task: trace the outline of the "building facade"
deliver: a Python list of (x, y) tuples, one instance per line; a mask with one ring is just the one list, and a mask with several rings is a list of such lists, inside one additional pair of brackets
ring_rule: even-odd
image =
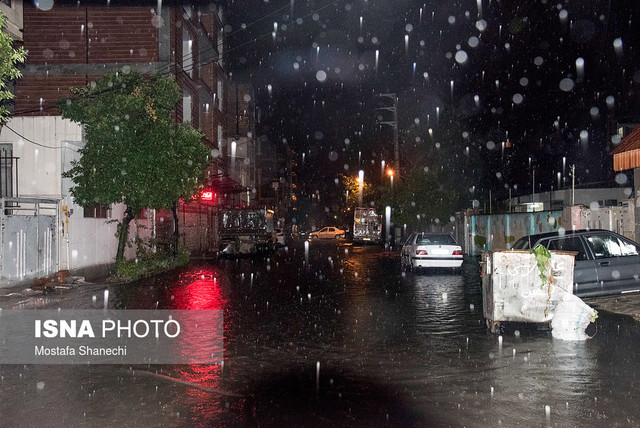
[[(217, 2), (171, 3), (163, 7), (160, 1), (156, 7), (108, 5), (103, 3), (51, 2), (49, 9), (43, 9), (38, 2), (23, 4), (12, 1), (10, 6), (16, 25), (7, 27), (29, 52), (22, 77), (15, 85), (14, 116), (0, 132), (1, 165), (0, 186), (6, 188), (2, 195), (8, 204), (20, 205), (14, 199), (55, 202), (55, 228), (46, 244), (53, 248), (50, 260), (42, 264), (38, 261), (32, 264), (35, 268), (20, 271), (18, 276), (4, 277), (10, 280), (46, 275), (61, 269), (86, 272), (93, 267), (96, 275), (104, 272), (115, 254), (115, 225), (107, 220), (122, 218), (123, 206), (115, 204), (103, 212), (76, 206), (68, 193), (71, 184), (61, 177), (83, 142), (81, 127), (61, 118), (56, 106), (59, 99), (71, 97), (69, 87), (83, 87), (109, 73), (132, 70), (147, 74), (155, 73), (172, 79), (181, 87), (182, 97), (173, 114), (176, 122), (189, 122), (204, 133), (206, 144), (212, 149), (212, 161), (208, 168), (209, 188), (215, 187), (220, 177), (227, 176), (227, 169), (218, 153), (223, 151), (226, 123), (224, 110), (227, 79), (224, 69), (224, 16), (222, 6)], [(202, 236), (215, 242), (213, 213), (221, 198), (205, 201), (195, 201), (181, 204), (182, 231), (198, 235), (196, 247), (202, 249)], [(173, 221), (173, 216), (166, 213), (148, 213), (147, 218), (137, 219), (149, 229), (160, 231)], [(196, 219), (208, 233), (188, 227), (194, 212), (201, 213), (203, 202), (207, 216), (202, 224), (200, 213)], [(183, 235), (183, 244), (192, 243), (193, 239)], [(14, 261), (8, 254), (3, 260), (9, 265)]]

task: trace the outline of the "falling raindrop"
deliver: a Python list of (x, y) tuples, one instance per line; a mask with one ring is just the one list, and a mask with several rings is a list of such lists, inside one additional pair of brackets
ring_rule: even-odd
[(323, 82), (327, 79), (327, 75), (325, 71), (321, 70), (319, 70), (316, 74), (316, 78), (319, 82)]
[(616, 54), (618, 57), (622, 57), (623, 55), (623, 43), (621, 38), (616, 38), (613, 42), (614, 49)]
[(462, 50), (460, 50), (456, 52), (455, 57), (456, 62), (460, 64), (464, 64), (467, 62), (468, 58), (468, 56), (466, 52)]
[(612, 96), (610, 95), (606, 97), (605, 101), (609, 109), (613, 109), (615, 105), (615, 98)]
[(570, 78), (564, 78), (560, 81), (559, 85), (560, 89), (565, 92), (570, 92), (574, 87), (574, 81)]
[(576, 71), (577, 77), (581, 79), (582, 78), (584, 77), (584, 67), (585, 63), (583, 58), (580, 57), (576, 59)]

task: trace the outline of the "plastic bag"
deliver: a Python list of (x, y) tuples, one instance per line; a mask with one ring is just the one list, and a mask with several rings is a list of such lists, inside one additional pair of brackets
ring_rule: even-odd
[(589, 338), (585, 331), (592, 319), (596, 317), (597, 311), (586, 304), (578, 297), (572, 294), (565, 292), (560, 298), (554, 312), (553, 318), (551, 322), (552, 336), (557, 339), (565, 340), (578, 341), (585, 340)]

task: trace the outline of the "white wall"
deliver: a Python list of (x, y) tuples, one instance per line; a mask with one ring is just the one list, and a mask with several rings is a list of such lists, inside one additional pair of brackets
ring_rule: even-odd
[[(125, 207), (121, 204), (111, 205), (110, 218), (84, 218), (82, 207), (74, 203), (69, 191), (71, 180), (62, 178), (62, 172), (69, 168), (72, 160), (80, 157), (77, 150), (83, 146), (81, 126), (58, 116), (37, 116), (35, 117), (17, 117), (10, 119), (0, 132), (0, 143), (12, 143), (14, 157), (19, 157), (18, 171), (19, 197), (44, 198), (60, 200), (60, 220), (58, 237), (59, 247), (59, 269), (79, 269), (113, 262), (117, 248), (116, 223), (107, 223), (112, 219), (122, 220)], [(74, 211), (69, 218), (68, 233), (62, 208), (65, 204)], [(151, 231), (147, 228), (140, 231), (142, 237), (148, 237)], [(129, 237), (135, 237), (136, 226), (133, 222)], [(135, 256), (135, 248), (127, 250), (127, 257)], [(149, 220), (139, 220), (140, 224), (148, 226)]]

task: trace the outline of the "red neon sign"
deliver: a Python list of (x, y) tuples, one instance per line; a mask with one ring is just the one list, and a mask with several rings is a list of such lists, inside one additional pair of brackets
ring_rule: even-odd
[(203, 191), (201, 195), (201, 199), (207, 201), (212, 201), (214, 195), (212, 191)]

